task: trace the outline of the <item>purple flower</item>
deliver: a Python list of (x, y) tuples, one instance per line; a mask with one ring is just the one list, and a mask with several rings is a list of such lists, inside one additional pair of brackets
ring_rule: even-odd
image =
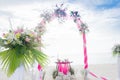
[(54, 14), (58, 17), (66, 17), (67, 13), (66, 15), (66, 8), (62, 8), (63, 6), (63, 4), (61, 4), (59, 8), (58, 5), (56, 5), (57, 9), (55, 9)]

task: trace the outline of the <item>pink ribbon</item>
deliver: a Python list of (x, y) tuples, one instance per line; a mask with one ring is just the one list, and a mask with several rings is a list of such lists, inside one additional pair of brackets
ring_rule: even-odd
[(40, 71), (42, 68), (40, 64), (38, 64), (38, 70)]
[(84, 69), (87, 69), (88, 67), (88, 58), (87, 54), (86, 41), (86, 37), (84, 32), (83, 35), (83, 42), (84, 54)]
[(109, 80), (104, 77), (101, 77), (102, 80)]
[[(83, 42), (84, 54), (84, 69), (87, 69), (88, 67), (88, 58), (87, 53), (86, 40), (86, 36), (84, 31), (83, 34)], [(80, 19), (79, 17), (77, 20), (77, 26), (80, 31), (81, 28), (81, 24), (83, 23)]]
[(97, 78), (99, 77), (95, 74), (91, 72), (88, 73)]
[(90, 72), (88, 73), (94, 77), (98, 78), (99, 79), (100, 78), (102, 80), (109, 80), (107, 78), (103, 77), (99, 77), (95, 74), (89, 71)]

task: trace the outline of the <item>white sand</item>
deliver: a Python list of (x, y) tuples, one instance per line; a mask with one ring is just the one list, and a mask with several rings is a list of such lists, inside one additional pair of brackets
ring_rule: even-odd
[[(98, 76), (102, 76), (108, 78), (108, 80), (116, 80), (117, 78), (117, 64), (98, 64), (94, 65), (89, 65), (89, 71), (93, 72), (94, 73)], [(75, 75), (77, 79), (75, 80), (83, 80), (83, 75), (82, 77), (81, 71), (83, 68), (83, 66), (79, 65), (70, 65), (74, 68), (75, 72)], [(36, 69), (32, 74), (32, 71), (30, 71), (26, 72), (24, 76), (25, 76), (24, 79), (25, 80), (37, 80), (38, 73)], [(55, 68), (55, 66), (48, 66), (47, 68), (46, 66), (45, 72), (46, 70), (45, 80), (53, 80), (52, 77), (52, 73)], [(5, 73), (1, 70), (0, 71), (0, 80), (8, 80), (8, 79)], [(89, 79), (90, 80), (100, 80), (98, 79), (97, 79), (90, 75), (88, 75)]]

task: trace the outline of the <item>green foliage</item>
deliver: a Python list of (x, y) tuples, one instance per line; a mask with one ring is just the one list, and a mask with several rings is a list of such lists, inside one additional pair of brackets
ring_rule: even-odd
[(3, 66), (2, 66), (5, 71), (7, 71), (7, 75), (10, 76), (14, 73), (14, 72), (21, 64), (24, 65), (25, 68), (30, 68), (28, 67), (32, 66), (32, 64), (36, 61), (40, 64), (42, 65), (40, 66), (44, 66), (46, 64), (47, 60), (47, 55), (46, 55), (40, 51), (36, 49), (33, 48), (33, 49), (22, 48), (22, 46), (19, 50), (19, 47), (15, 47), (17, 48), (10, 49), (0, 52), (0, 59), (2, 59), (2, 62)]
[(53, 77), (54, 80), (58, 75), (58, 71), (56, 70), (54, 70), (52, 75)]
[(69, 71), (71, 75), (74, 75), (74, 70), (70, 65), (70, 67)]
[(120, 55), (120, 44), (118, 44), (114, 46), (113, 49), (113, 56), (118, 55)]

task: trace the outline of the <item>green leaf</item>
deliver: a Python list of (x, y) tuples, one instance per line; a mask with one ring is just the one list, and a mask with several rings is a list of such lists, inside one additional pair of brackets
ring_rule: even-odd
[(0, 52), (0, 58), (2, 61), (2, 65), (4, 66), (2, 66), (5, 71), (6, 71), (8, 76), (11, 76), (20, 65), (24, 65), (25, 68), (30, 68), (28, 67), (32, 66), (32, 64), (36, 61), (40, 64), (42, 65), (40, 66), (44, 66), (47, 62), (47, 57), (48, 59), (47, 55), (46, 55), (40, 51), (36, 49), (29, 49), (22, 47), (23, 48), (17, 47), (16, 48), (10, 49)]
[(41, 66), (43, 66), (47, 64), (47, 58), (49, 57), (42, 52), (36, 49), (32, 49), (31, 51), (33, 55), (33, 56), (40, 65), (41, 63)]

